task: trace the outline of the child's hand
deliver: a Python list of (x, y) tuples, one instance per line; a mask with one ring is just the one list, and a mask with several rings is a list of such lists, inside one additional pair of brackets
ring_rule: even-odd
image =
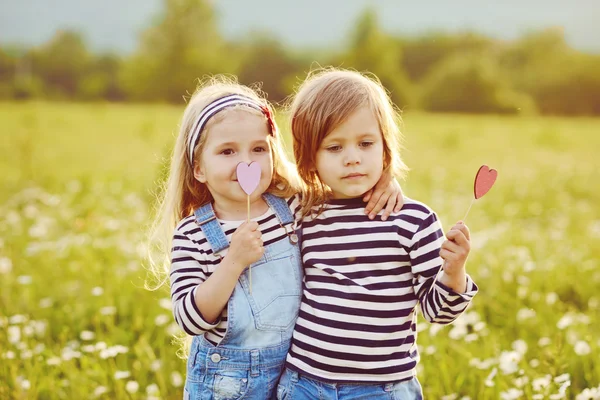
[(258, 229), (258, 224), (255, 220), (249, 222), (245, 222), (236, 229), (232, 236), (230, 247), (226, 257), (239, 268), (240, 273), (248, 266), (261, 258), (264, 252), (262, 237), (261, 233)]
[(404, 204), (402, 191), (398, 182), (391, 175), (389, 171), (384, 171), (380, 179), (374, 187), (363, 196), (363, 201), (369, 201), (365, 208), (365, 214), (369, 214), (369, 219), (374, 219), (378, 212), (382, 210), (385, 204), (385, 209), (382, 214), (382, 220), (385, 221), (392, 212), (398, 212)]
[(466, 279), (465, 264), (470, 251), (470, 232), (467, 226), (461, 221), (457, 222), (446, 235), (446, 239), (441, 246), (440, 255), (444, 260), (443, 271), (447, 278), (441, 282), (462, 293), (466, 288)]

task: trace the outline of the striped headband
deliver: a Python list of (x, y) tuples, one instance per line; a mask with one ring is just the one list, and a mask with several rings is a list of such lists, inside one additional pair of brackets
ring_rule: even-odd
[(215, 115), (226, 108), (238, 105), (245, 105), (262, 112), (267, 119), (271, 130), (271, 134), (274, 135), (276, 131), (275, 125), (270, 110), (265, 106), (253, 99), (239, 94), (232, 94), (218, 99), (207, 105), (198, 116), (192, 125), (192, 129), (187, 141), (188, 157), (191, 166), (193, 167), (193, 160), (194, 148), (196, 147), (202, 131), (210, 119)]

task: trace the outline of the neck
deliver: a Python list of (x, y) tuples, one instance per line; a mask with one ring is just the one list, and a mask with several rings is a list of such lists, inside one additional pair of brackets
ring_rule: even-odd
[[(235, 221), (244, 220), (248, 219), (248, 202), (229, 202), (215, 199), (213, 206), (215, 213), (219, 219)], [(250, 198), (250, 211), (249, 218), (251, 219), (262, 215), (267, 211), (268, 206), (261, 195), (256, 198)]]

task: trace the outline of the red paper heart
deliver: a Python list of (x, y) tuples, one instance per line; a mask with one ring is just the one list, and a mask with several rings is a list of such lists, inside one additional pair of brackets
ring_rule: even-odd
[(255, 162), (250, 163), (249, 165), (241, 161), (237, 166), (236, 171), (238, 183), (239, 183), (243, 191), (248, 195), (254, 192), (258, 186), (260, 182), (261, 174), (261, 169), (259, 164)]
[(495, 182), (498, 174), (496, 170), (490, 168), (486, 165), (482, 165), (478, 171), (475, 178), (474, 191), (475, 199), (478, 199), (482, 197), (491, 189)]

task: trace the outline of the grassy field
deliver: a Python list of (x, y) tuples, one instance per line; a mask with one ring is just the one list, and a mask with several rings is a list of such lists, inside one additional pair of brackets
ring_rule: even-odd
[[(151, 215), (156, 184), (164, 175), (164, 158), (169, 154), (182, 108), (156, 105), (0, 103), (0, 399), (181, 399), (185, 367), (171, 338), (179, 329), (173, 324), (167, 287), (153, 293), (144, 289), (143, 240)], [(482, 163), (499, 170), (498, 182), (488, 195), (475, 203), (466, 221), (472, 232), (473, 247), (467, 269), (481, 288), (471, 307), (455, 324), (443, 327), (419, 323), (419, 341), (422, 357), (418, 373), (427, 399), (600, 399), (600, 249), (600, 119), (432, 115), (407, 112), (404, 117), (405, 148), (403, 156), (412, 171), (402, 184), (405, 194), (431, 205), (447, 228), (463, 217), (471, 201), (473, 176)]]

